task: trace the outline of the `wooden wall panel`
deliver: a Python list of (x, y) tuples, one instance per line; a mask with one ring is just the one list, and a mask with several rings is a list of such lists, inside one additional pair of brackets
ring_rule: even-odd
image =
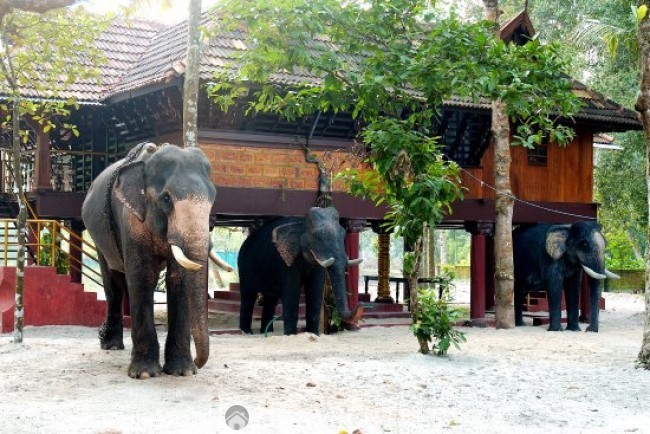
[[(512, 160), (511, 167), (511, 183), (513, 192), (518, 198), (529, 201), (583, 203), (591, 203), (593, 199), (593, 141), (592, 134), (587, 131), (576, 131), (576, 137), (570, 144), (563, 148), (552, 143), (548, 147), (548, 158), (546, 166), (532, 165), (528, 163), (527, 150), (520, 146), (512, 146), (511, 151)], [(463, 183), (466, 188), (465, 199), (495, 199), (494, 190), (488, 186), (494, 186), (493, 166), (494, 167), (493, 149), (491, 145), (486, 151), (481, 161), (481, 168), (464, 169), (474, 176), (482, 172), (482, 178), (487, 185), (480, 189), (467, 173), (463, 175)]]

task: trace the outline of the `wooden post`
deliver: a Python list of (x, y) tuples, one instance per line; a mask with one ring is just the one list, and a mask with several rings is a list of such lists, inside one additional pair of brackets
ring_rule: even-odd
[(52, 190), (51, 180), (52, 176), (52, 172), (50, 152), (50, 137), (49, 132), (44, 132), (42, 126), (38, 125), (36, 132), (36, 143), (35, 166), (35, 182), (36, 190)]
[(375, 300), (376, 303), (395, 303), (395, 301), (390, 294), (389, 276), (390, 270), (390, 232), (381, 226), (381, 222), (373, 222), (372, 228), (378, 235), (379, 240), (378, 265), (378, 285), (377, 296)]
[[(359, 256), (359, 234), (365, 226), (365, 221), (361, 220), (348, 220), (344, 226), (346, 229), (345, 246), (346, 254), (348, 259), (357, 259)], [(359, 266), (357, 265), (346, 268), (346, 285), (348, 296), (348, 303), (350, 310), (354, 310), (358, 304), (359, 300)]]
[(486, 235), (486, 249), (485, 253), (486, 255), (485, 259), (486, 263), (485, 286), (485, 310), (494, 310), (495, 304), (495, 282), (494, 277), (495, 273), (494, 250), (494, 235)]
[[(83, 257), (81, 241), (73, 236), (70, 236), (70, 266), (69, 271), (71, 282), (78, 283), (82, 283), (82, 271), (81, 273)], [(72, 234), (82, 238), (85, 227), (81, 220), (71, 220), (70, 225), (70, 230)]]
[(487, 246), (487, 238), (492, 230), (492, 223), (488, 222), (470, 222), (466, 224), (466, 229), (471, 233), (470, 284), (470, 319), (475, 326), (484, 327), (488, 324), (485, 317), (488, 273)]

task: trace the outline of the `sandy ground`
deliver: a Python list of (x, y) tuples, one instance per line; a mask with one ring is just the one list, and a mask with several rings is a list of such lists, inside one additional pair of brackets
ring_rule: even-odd
[[(489, 329), (463, 329), (469, 339), (460, 352), (453, 348), (447, 357), (422, 356), (416, 352), (416, 342), (406, 327), (375, 327), (329, 336), (213, 336), (210, 340), (212, 355), (207, 365), (191, 378), (160, 377), (146, 380), (131, 380), (127, 375), (131, 344), (128, 336), (126, 351), (101, 351), (94, 329), (79, 327), (28, 327), (24, 345), (13, 344), (11, 335), (0, 335), (0, 433), (231, 433), (224, 414), (232, 405), (243, 405), (249, 413), (249, 424), (242, 432), (337, 433), (342, 431), (368, 433), (411, 433), (434, 432), (467, 433), (513, 432), (548, 433), (650, 433), (650, 371), (635, 369), (634, 363), (642, 338), (643, 302), (641, 295), (606, 294), (608, 310), (602, 313), (600, 334), (569, 332), (553, 333), (531, 326), (508, 331)], [(162, 346), (166, 332), (158, 332)]]

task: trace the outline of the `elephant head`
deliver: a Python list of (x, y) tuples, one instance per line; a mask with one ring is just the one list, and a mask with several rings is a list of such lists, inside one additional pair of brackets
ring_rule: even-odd
[(324, 208), (313, 207), (307, 213), (304, 223), (300, 222), (283, 225), (276, 228), (273, 233), (273, 241), (279, 253), (286, 265), (290, 267), (299, 255), (315, 266), (323, 267), (329, 275), (336, 306), (348, 328), (353, 328), (363, 313), (363, 307), (359, 304), (353, 312), (349, 309), (347, 298), (347, 290), (345, 276), (347, 267), (360, 264), (361, 260), (350, 260), (346, 257), (344, 244), (345, 230), (339, 223), (339, 213), (334, 207)]
[(113, 189), (114, 198), (137, 218), (141, 225), (131, 225), (131, 236), (138, 237), (145, 229), (151, 239), (150, 254), (167, 263), (168, 275), (178, 276), (177, 285), (187, 292), (191, 334), (194, 339), (196, 351), (195, 365), (200, 368), (206, 363), (209, 353), (207, 318), (207, 262), (210, 244), (209, 235), (209, 214), (217, 193), (210, 177), (210, 164), (203, 152), (196, 148), (181, 148), (169, 145), (164, 145), (121, 167)]
[(600, 281), (609, 278), (617, 279), (620, 277), (605, 268), (605, 255), (606, 241), (602, 234), (600, 225), (594, 222), (577, 222), (571, 225), (560, 225), (549, 228), (546, 237), (546, 249), (549, 256), (555, 260), (563, 259), (567, 267), (582, 270), (593, 279), (590, 285), (590, 324), (588, 331), (598, 331), (600, 287)]

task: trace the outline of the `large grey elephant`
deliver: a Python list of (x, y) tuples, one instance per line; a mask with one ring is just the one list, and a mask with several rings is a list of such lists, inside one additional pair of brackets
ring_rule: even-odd
[(548, 331), (561, 331), (561, 296), (564, 289), (567, 318), (567, 330), (579, 331), (579, 295), (583, 273), (591, 277), (589, 282), (590, 292), (590, 311), (588, 331), (599, 332), (599, 301), (601, 294), (601, 281), (607, 278), (619, 278), (616, 274), (606, 270), (604, 257), (606, 242), (597, 223), (581, 221), (570, 225), (555, 225), (543, 224), (519, 227), (513, 231), (513, 246), (515, 281), (515, 321), (518, 326), (523, 325), (523, 306), (527, 291), (548, 291), (550, 325)]
[[(174, 375), (192, 375), (207, 362), (209, 351), (207, 320), (207, 261), (209, 253), (209, 214), (217, 192), (210, 178), (210, 164), (202, 151), (196, 148), (182, 148), (172, 145), (157, 146), (151, 143), (145, 143), (137, 146), (123, 159), (106, 168), (92, 183), (82, 207), (82, 218), (97, 247), (107, 303), (106, 319), (100, 331), (101, 349), (123, 349), (123, 322), (121, 306), (125, 292), (129, 295), (132, 326), (133, 346), (128, 374), (134, 378), (146, 378), (159, 375), (161, 371)], [(162, 368), (159, 362), (159, 346), (153, 319), (153, 293), (160, 273), (165, 267), (168, 313), (168, 334), (165, 347), (165, 362)], [(192, 360), (190, 344), (192, 336), (195, 340), (196, 358)]]
[(300, 289), (304, 284), (306, 308), (306, 330), (318, 335), (325, 274), (329, 274), (336, 305), (348, 329), (354, 329), (363, 311), (361, 304), (352, 312), (348, 307), (345, 277), (346, 267), (359, 264), (359, 260), (347, 260), (344, 243), (345, 229), (339, 225), (339, 214), (335, 208), (314, 208), (310, 209), (305, 218), (280, 218), (269, 221), (245, 240), (239, 252), (238, 261), (241, 297), (240, 314), (240, 329), (245, 333), (251, 333), (252, 315), (258, 292), (264, 295), (261, 331), (264, 331), (272, 319), (278, 298), (282, 299), (284, 334), (296, 334), (297, 330)]

